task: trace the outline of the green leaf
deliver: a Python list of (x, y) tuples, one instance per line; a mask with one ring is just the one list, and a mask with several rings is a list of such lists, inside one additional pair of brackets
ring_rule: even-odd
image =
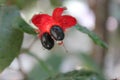
[(19, 15), (20, 17), (19, 12), (16, 8), (17, 7), (11, 6), (12, 7), (8, 6), (1, 6), (0, 9), (0, 72), (10, 65), (10, 64), (13, 60), (19, 53), (21, 46), (23, 38), (23, 32), (18, 29), (17, 29), (12, 26), (16, 21), (16, 19)]
[(98, 73), (102, 73), (100, 68), (99, 67), (92, 58), (84, 53), (80, 53), (80, 59), (84, 66), (86, 68), (93, 71)]
[(34, 4), (37, 0), (0, 0), (0, 4), (4, 4), (15, 5), (20, 9), (22, 9), (28, 6), (30, 7), (30, 6)]
[(33, 69), (28, 73), (28, 80), (45, 80), (47, 76), (48, 78), (50, 75), (46, 73), (46, 72), (39, 64), (35, 64), (37, 65), (34, 65)]
[(50, 0), (51, 4), (55, 7), (58, 7), (62, 5), (62, 1), (58, 0)]
[(54, 73), (58, 73), (59, 71), (59, 69), (61, 65), (63, 57), (60, 55), (56, 53), (56, 54), (49, 56), (49, 57), (46, 62), (47, 63), (48, 63), (51, 68), (54, 72)]
[(49, 77), (48, 79), (45, 80), (106, 80), (98, 75), (100, 74), (98, 74), (93, 71), (82, 69), (83, 70), (75, 71), (77, 70), (66, 73), (61, 73), (53, 77)]
[(101, 69), (90, 56), (85, 54), (86, 53), (81, 53), (80, 55), (80, 59), (83, 64), (85, 69), (93, 71), (97, 73), (97, 75), (98, 73), (100, 77), (104, 78), (104, 75)]
[(34, 28), (33, 28), (28, 24), (19, 16), (16, 18), (16, 21), (13, 25), (14, 27), (19, 29), (26, 33), (36, 35), (38, 33), (36, 33)]
[(29, 6), (33, 5), (33, 3), (34, 3), (38, 0), (11, 0), (14, 4), (15, 5), (20, 9), (22, 9), (28, 6), (31, 7)]
[(93, 32), (89, 30), (85, 27), (82, 26), (78, 24), (74, 27), (81, 32), (82, 32), (88, 35), (94, 42), (95, 43), (100, 46), (104, 48), (108, 48), (108, 46), (105, 42), (100, 39), (100, 37), (99, 37)]

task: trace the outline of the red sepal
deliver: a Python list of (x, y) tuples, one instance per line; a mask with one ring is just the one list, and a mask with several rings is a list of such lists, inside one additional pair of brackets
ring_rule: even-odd
[(42, 33), (47, 32), (49, 33), (50, 32), (50, 28), (54, 25), (61, 25), (59, 23), (54, 20), (53, 19), (52, 17), (46, 14), (37, 14), (33, 16), (32, 21), (35, 26), (37, 26), (40, 31), (40, 35), (42, 35)]
[(37, 14), (33, 16), (32, 21), (35, 26), (37, 26), (40, 32), (40, 36), (41, 35), (45, 32), (51, 33), (50, 32), (50, 28), (54, 25), (58, 25), (59, 26), (64, 30), (73, 26), (77, 23), (75, 18), (71, 16), (67, 15), (62, 15), (63, 11), (67, 9), (64, 7), (62, 8), (56, 8), (53, 12), (52, 16), (50, 16), (47, 14)]
[(53, 12), (52, 16), (55, 20), (59, 19), (60, 16), (62, 16), (63, 11), (67, 9), (66, 7), (60, 7), (62, 8), (58, 7), (60, 8), (55, 8)]
[(59, 21), (59, 22), (62, 26), (63, 29), (65, 29), (69, 28), (73, 26), (77, 23), (76, 19), (74, 17), (67, 15), (63, 15), (65, 16), (61, 16), (58, 21)]

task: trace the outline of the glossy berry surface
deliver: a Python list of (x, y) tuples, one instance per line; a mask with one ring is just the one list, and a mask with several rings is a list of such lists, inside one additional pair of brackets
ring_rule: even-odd
[(60, 41), (64, 39), (64, 33), (61, 27), (56, 25), (55, 25), (53, 26), (52, 26), (50, 30), (50, 34), (52, 35), (55, 40)]
[(54, 43), (54, 41), (49, 34), (50, 33), (45, 32), (47, 33), (44, 33), (41, 37), (41, 42), (44, 48), (48, 49), (49, 51), (52, 47), (53, 49)]

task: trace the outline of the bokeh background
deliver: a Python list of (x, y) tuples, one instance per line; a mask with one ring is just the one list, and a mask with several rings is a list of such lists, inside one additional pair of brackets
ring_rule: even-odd
[(67, 7), (67, 10), (63, 12), (65, 13), (63, 14), (68, 14), (74, 16), (77, 20), (78, 24), (88, 28), (90, 30), (96, 32), (97, 35), (101, 37), (101, 39), (105, 41), (109, 46), (107, 50), (100, 47), (94, 44), (92, 40), (87, 35), (76, 30), (74, 27), (69, 29), (65, 32), (64, 46), (61, 46), (56, 43), (54, 48), (53, 49), (49, 51), (43, 48), (41, 44), (40, 40), (37, 36), (31, 35), (25, 33), (24, 36), (24, 40), (22, 45), (21, 54), (16, 58), (14, 60), (10, 66), (4, 71), (2, 72), (0, 76), (0, 80), (44, 80), (49, 76), (56, 73), (61, 72), (63, 73), (78, 69), (80, 69), (84, 67), (83, 63), (80, 57), (80, 54), (85, 54), (91, 56), (96, 63), (103, 71), (108, 79), (120, 78), (120, 48), (119, 39), (120, 41), (120, 27), (119, 29), (120, 23), (120, 0), (0, 0), (0, 4), (2, 5), (7, 4), (12, 4), (17, 6), (20, 10), (21, 15), (24, 20), (33, 27), (36, 28), (30, 21), (33, 15), (40, 13), (46, 13), (50, 15), (51, 15), (54, 8), (59, 7)]

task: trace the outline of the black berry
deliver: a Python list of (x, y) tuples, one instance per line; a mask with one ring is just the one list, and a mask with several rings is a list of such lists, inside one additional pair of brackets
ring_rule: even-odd
[(65, 36), (63, 31), (61, 27), (57, 25), (53, 25), (55, 26), (52, 26), (50, 30), (50, 34), (52, 35), (55, 40), (60, 41), (64, 39), (64, 35)]
[(54, 45), (54, 41), (51, 37), (49, 33), (45, 32), (47, 33), (43, 33), (43, 35), (41, 37), (41, 42), (44, 48), (48, 49), (48, 50), (52, 49)]

